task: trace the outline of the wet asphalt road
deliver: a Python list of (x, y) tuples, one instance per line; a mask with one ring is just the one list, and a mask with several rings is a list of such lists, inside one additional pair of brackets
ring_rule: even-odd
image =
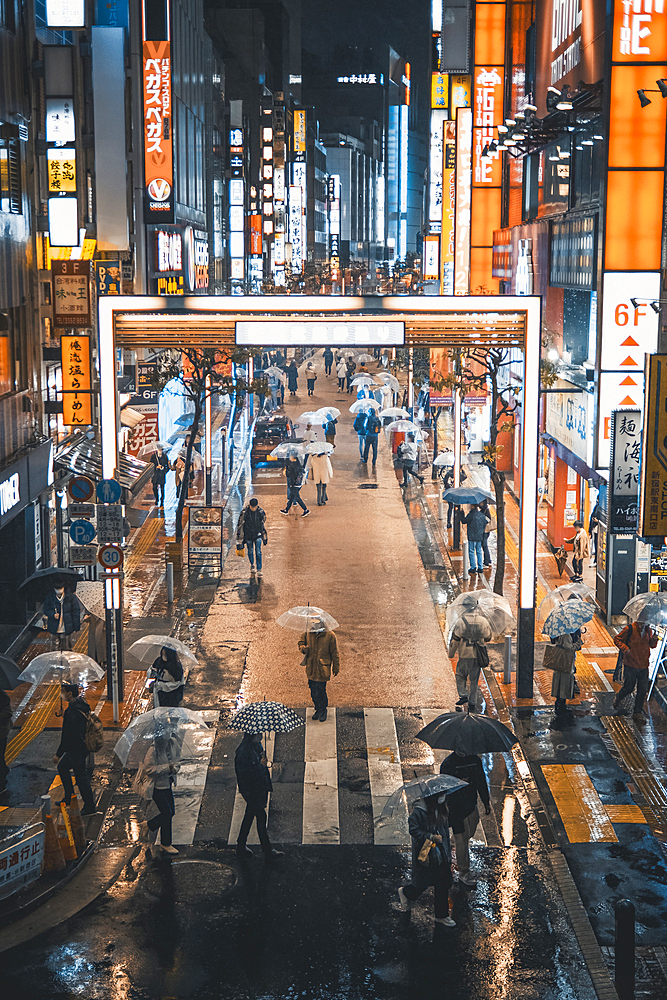
[(399, 849), (376, 847), (299, 847), (268, 867), (259, 856), (239, 864), (233, 851), (213, 842), (182, 850), (176, 861), (138, 858), (107, 895), (52, 932), (7, 955), (2, 993), (5, 1000), (62, 1000), (81, 996), (89, 1000), (182, 1000), (270, 1000), (340, 1000), (411, 1000), (419, 998), (494, 1000), (592, 1000), (591, 986), (567, 928), (561, 902), (542, 877), (548, 869), (547, 856), (531, 849), (479, 847), (473, 851), (481, 881), (474, 892), (454, 885), (450, 897), (456, 929), (433, 925), (431, 889), (416, 903), (411, 917), (393, 912), (396, 887), (408, 872), (408, 854)]

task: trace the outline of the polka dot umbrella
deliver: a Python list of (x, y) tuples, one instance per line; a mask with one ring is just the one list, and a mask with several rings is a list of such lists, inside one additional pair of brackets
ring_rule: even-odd
[(270, 701), (250, 703), (235, 713), (228, 724), (229, 729), (238, 730), (252, 734), (271, 732), (289, 732), (305, 724), (303, 719), (294, 711), (281, 703)]

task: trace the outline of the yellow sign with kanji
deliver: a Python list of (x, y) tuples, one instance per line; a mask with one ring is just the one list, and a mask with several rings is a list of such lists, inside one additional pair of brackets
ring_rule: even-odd
[(447, 109), (449, 104), (449, 81), (448, 74), (433, 72), (432, 77), (431, 104), (432, 109)]
[(47, 152), (48, 192), (54, 194), (63, 192), (76, 193), (76, 167), (75, 150), (71, 148), (48, 148)]
[(65, 425), (87, 425), (92, 423), (90, 337), (86, 335), (78, 336), (61, 336), (62, 391), (63, 395), (63, 421)]
[(70, 260), (66, 261), (51, 261), (52, 281), (53, 322), (55, 327), (63, 327), (82, 328), (91, 326), (90, 290), (90, 276), (91, 266), (89, 260)]

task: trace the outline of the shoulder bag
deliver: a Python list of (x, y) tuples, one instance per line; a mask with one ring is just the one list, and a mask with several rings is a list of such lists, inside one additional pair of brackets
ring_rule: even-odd
[(545, 651), (543, 664), (545, 669), (549, 669), (555, 672), (563, 673), (567, 674), (572, 673), (573, 661), (572, 652), (565, 649), (559, 645), (551, 644), (546, 646)]

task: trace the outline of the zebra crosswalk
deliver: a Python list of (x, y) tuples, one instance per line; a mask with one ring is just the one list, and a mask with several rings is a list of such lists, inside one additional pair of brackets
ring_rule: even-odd
[[(311, 708), (298, 710), (306, 725), (289, 733), (267, 735), (265, 747), (274, 785), (268, 804), (268, 827), (272, 842), (282, 844), (325, 845), (354, 844), (407, 845), (407, 812), (396, 826), (403, 834), (377, 825), (388, 796), (406, 781), (437, 771), (446, 751), (434, 751), (416, 738), (417, 733), (444, 709), (330, 708), (326, 722), (313, 721)], [(219, 726), (202, 797), (193, 815), (193, 803), (184, 799), (182, 805), (191, 814), (182, 828), (184, 839), (179, 839), (178, 812), (181, 807), (179, 787), (175, 791), (174, 844), (191, 844), (214, 839), (236, 845), (245, 804), (235, 784), (234, 755), (240, 734)], [(502, 844), (494, 814), (481, 822), (474, 838), (485, 843)], [(507, 783), (507, 773), (501, 759), (499, 777), (494, 779), (495, 759), (485, 758), (490, 783)], [(254, 825), (248, 843), (258, 843)]]

